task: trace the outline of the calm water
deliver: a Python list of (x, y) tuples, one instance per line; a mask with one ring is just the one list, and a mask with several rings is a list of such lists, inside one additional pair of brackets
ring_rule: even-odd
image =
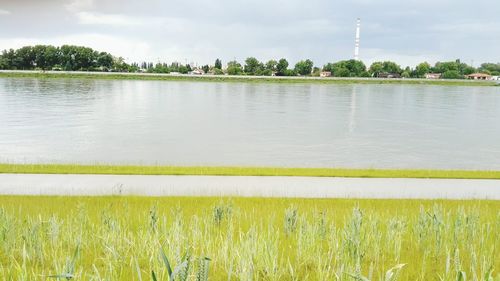
[(345, 85), (259, 84), (141, 81), (0, 79), (0, 162), (118, 163), (123, 164), (306, 166), (355, 167), (500, 169), (500, 87), (461, 87), (394, 85)]

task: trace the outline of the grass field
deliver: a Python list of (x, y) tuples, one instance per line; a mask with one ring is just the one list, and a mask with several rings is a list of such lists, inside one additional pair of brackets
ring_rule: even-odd
[(402, 84), (425, 85), (462, 86), (498, 86), (498, 84), (492, 81), (449, 80), (404, 79), (389, 79), (367, 78), (329, 78), (307, 77), (274, 77), (252, 76), (226, 76), (222, 75), (218, 76), (214, 75), (179, 75), (157, 74), (131, 73), (101, 73), (91, 72), (87, 73), (83, 72), (48, 72), (26, 71), (16, 71), (14, 72), (4, 71), (0, 73), (0, 78), (40, 78), (44, 79), (51, 78), (68, 78), (91, 79), (109, 79), (142, 80), (186, 81), (215, 82), (234, 82), (257, 83), (305, 83), (328, 84)]
[(500, 179), (500, 171), (478, 171), (456, 170), (420, 170), (376, 169), (348, 169), (326, 168), (290, 168), (268, 167), (209, 167), (195, 166), (191, 167), (187, 166), (124, 166), (102, 165), (82, 165), (60, 164), (0, 164), (0, 173), (23, 173), (46, 174), (107, 174), (130, 175), (216, 175), (239, 176), (304, 176), (327, 177), (355, 177), (378, 178), (445, 178), (468, 179)]
[(500, 280), (500, 248), (500, 202), (490, 201), (346, 200), (260, 199), (252, 198), (159, 198), (121, 197), (32, 197), (0, 196), (0, 280), (50, 280), (49, 276), (65, 280), (153, 280), (152, 271), (158, 280), (168, 280), (162, 252), (167, 258), (177, 280), (206, 280), (206, 272), (210, 280), (452, 280)]

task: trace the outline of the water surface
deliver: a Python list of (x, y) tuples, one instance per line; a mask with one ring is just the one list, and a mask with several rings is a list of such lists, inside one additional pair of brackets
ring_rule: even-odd
[(0, 162), (33, 163), (97, 163), (130, 164), (209, 165), (230, 165), (316, 167), (500, 169), (500, 87), (477, 87), (401, 85), (347, 85), (236, 83), (105, 80), (0, 78)]

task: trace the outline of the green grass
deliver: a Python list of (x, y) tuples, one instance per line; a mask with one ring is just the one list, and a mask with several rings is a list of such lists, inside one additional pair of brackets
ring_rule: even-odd
[(46, 174), (107, 174), (130, 175), (214, 175), (237, 176), (294, 176), (329, 177), (354, 177), (377, 178), (443, 178), (466, 179), (500, 179), (500, 171), (437, 170), (430, 170), (380, 169), (352, 169), (330, 168), (291, 168), (269, 167), (234, 167), (170, 166), (124, 166), (102, 165), (83, 165), (61, 164), (0, 164), (0, 173), (23, 173)]
[(406, 264), (399, 270), (393, 270), (401, 280), (459, 280), (458, 276), (465, 274), (468, 280), (500, 280), (500, 201), (362, 200), (332, 199), (195, 198), (79, 197), (0, 196), (0, 280), (46, 280), (49, 275), (72, 276), (74, 280), (139, 280), (139, 272), (143, 280), (151, 280), (152, 270), (159, 280), (168, 280), (161, 256), (162, 248), (173, 268), (188, 260), (187, 280), (195, 280), (205, 257), (209, 258), (209, 280), (362, 280), (359, 276), (365, 276), (371, 280), (385, 280), (386, 271), (398, 264)]
[(0, 78), (4, 77), (19, 78), (40, 78), (44, 79), (59, 78), (96, 79), (144, 80), (184, 81), (217, 82), (234, 82), (257, 83), (304, 83), (327, 84), (402, 84), (425, 85), (462, 86), (496, 86), (499, 84), (489, 81), (451, 80), (437, 80), (415, 79), (387, 79), (365, 78), (328, 78), (308, 77), (269, 77), (247, 76), (215, 76), (205, 75), (201, 76), (193, 75), (153, 75), (137, 73), (91, 73), (44, 72), (30, 72), (0, 72)]

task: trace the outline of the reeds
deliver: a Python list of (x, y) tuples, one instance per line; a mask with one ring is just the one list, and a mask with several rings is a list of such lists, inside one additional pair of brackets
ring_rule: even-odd
[(460, 201), (322, 200), (175, 198), (155, 198), (111, 197), (101, 198), (26, 197), (0, 197), (0, 280), (167, 280), (171, 281), (242, 280), (378, 280), (386, 281), (405, 280), (467, 280), (490, 281), (499, 280), (500, 214), (499, 203), (488, 201)]

